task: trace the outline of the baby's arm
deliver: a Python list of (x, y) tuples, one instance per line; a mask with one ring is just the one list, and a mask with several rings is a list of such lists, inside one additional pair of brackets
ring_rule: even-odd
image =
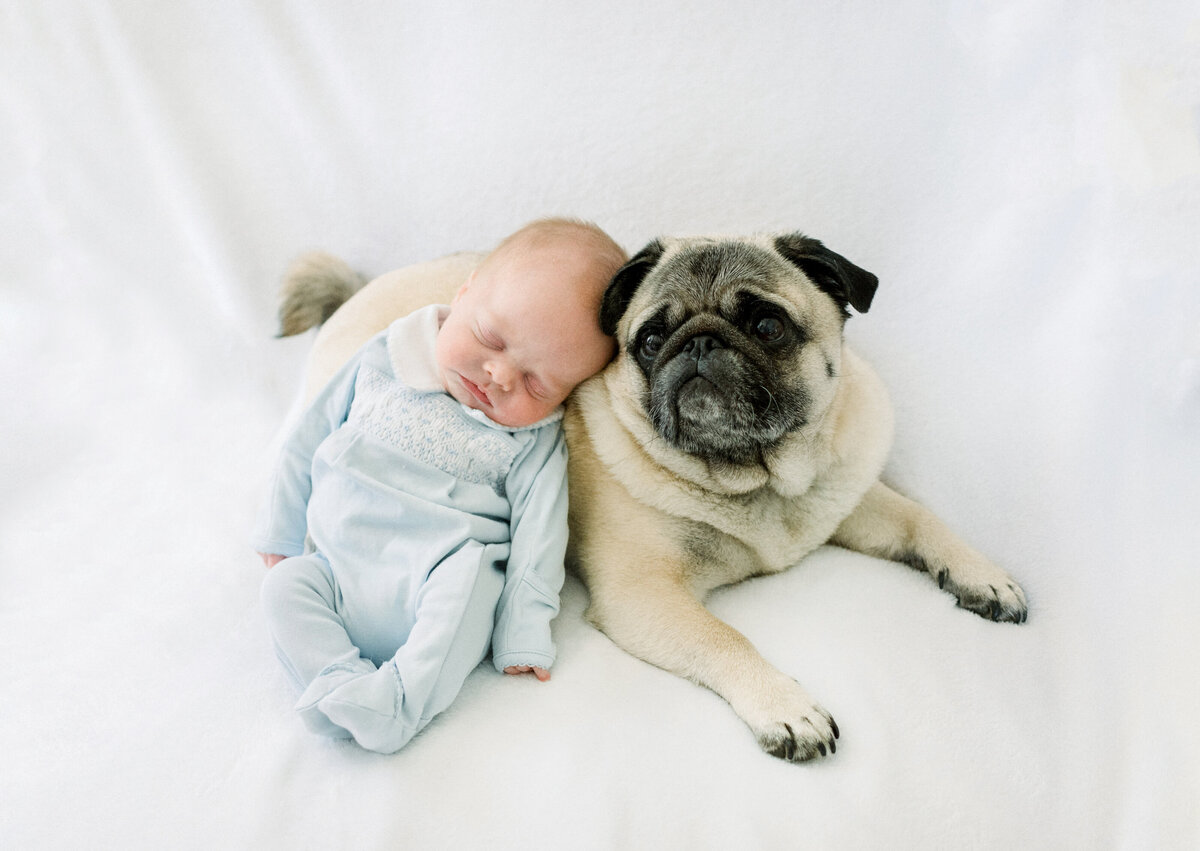
[(260, 513), (252, 543), (268, 568), (272, 567), (284, 558), (303, 554), (307, 529), (307, 505), (311, 490), (312, 459), (318, 447), (346, 419), (354, 394), (355, 381), (361, 360), (361, 351), (330, 382), (303, 413), (290, 432), (281, 450), (269, 488), (267, 501)]
[(506, 570), (505, 586), (498, 604), (492, 643), (494, 663), (497, 669), (509, 673), (533, 672), (541, 682), (547, 680), (556, 655), (550, 625), (559, 610), (559, 595), (565, 574), (563, 565), (566, 546), (566, 449), (560, 428), (544, 426), (536, 436), (534, 443), (517, 461), (507, 483), (511, 502), (511, 548)]

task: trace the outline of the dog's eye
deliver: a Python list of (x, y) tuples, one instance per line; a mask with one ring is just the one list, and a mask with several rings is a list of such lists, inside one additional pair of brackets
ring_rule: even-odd
[(651, 360), (656, 357), (661, 350), (665, 340), (661, 334), (651, 333), (646, 336), (641, 343), (640, 354), (644, 359)]
[(766, 315), (757, 319), (753, 326), (753, 331), (756, 337), (761, 341), (770, 343), (777, 342), (783, 337), (785, 328), (783, 323), (778, 317), (770, 315)]

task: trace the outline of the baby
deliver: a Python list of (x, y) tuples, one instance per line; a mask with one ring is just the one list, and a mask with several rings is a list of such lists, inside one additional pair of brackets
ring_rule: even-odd
[[(364, 346), (313, 402), (286, 441), (254, 543), (269, 568), (262, 594), (269, 630), (285, 670), (301, 692), (296, 708), (309, 728), (386, 754), (397, 751), (452, 702), (470, 672), (492, 651), (495, 667), (510, 674), (531, 672), (544, 682), (556, 657), (549, 624), (557, 613), (566, 541), (566, 450), (560, 426), (563, 400), (576, 385), (601, 369), (613, 355), (613, 341), (598, 328), (603, 289), (626, 257), (618, 245), (593, 224), (551, 218), (532, 223), (503, 241), (459, 289), (450, 306), (432, 305), (398, 320)], [(305, 554), (306, 532), (316, 551)]]

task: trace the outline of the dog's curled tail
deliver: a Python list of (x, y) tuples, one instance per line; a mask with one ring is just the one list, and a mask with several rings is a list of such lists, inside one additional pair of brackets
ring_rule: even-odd
[(290, 266), (281, 283), (278, 315), (280, 326), (279, 337), (295, 335), (322, 324), (346, 301), (366, 283), (366, 278), (338, 258), (324, 252), (310, 252), (301, 256)]

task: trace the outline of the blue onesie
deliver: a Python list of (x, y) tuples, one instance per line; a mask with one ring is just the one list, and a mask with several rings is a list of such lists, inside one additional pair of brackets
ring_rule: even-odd
[[(561, 409), (529, 427), (505, 427), (455, 401), (440, 385), (433, 345), (448, 308), (434, 305), (404, 317), (368, 342), (313, 402), (286, 441), (253, 544), (257, 551), (288, 556), (268, 572), (261, 592), (267, 621), (280, 660), (302, 694), (296, 707), (310, 729), (331, 736), (355, 738), (364, 748), (394, 753), (452, 702), (469, 673), (492, 651), (495, 666), (528, 665), (550, 668), (556, 655), (549, 624), (558, 611), (567, 533), (566, 451), (560, 425)], [(306, 532), (315, 550), (306, 554)]]

